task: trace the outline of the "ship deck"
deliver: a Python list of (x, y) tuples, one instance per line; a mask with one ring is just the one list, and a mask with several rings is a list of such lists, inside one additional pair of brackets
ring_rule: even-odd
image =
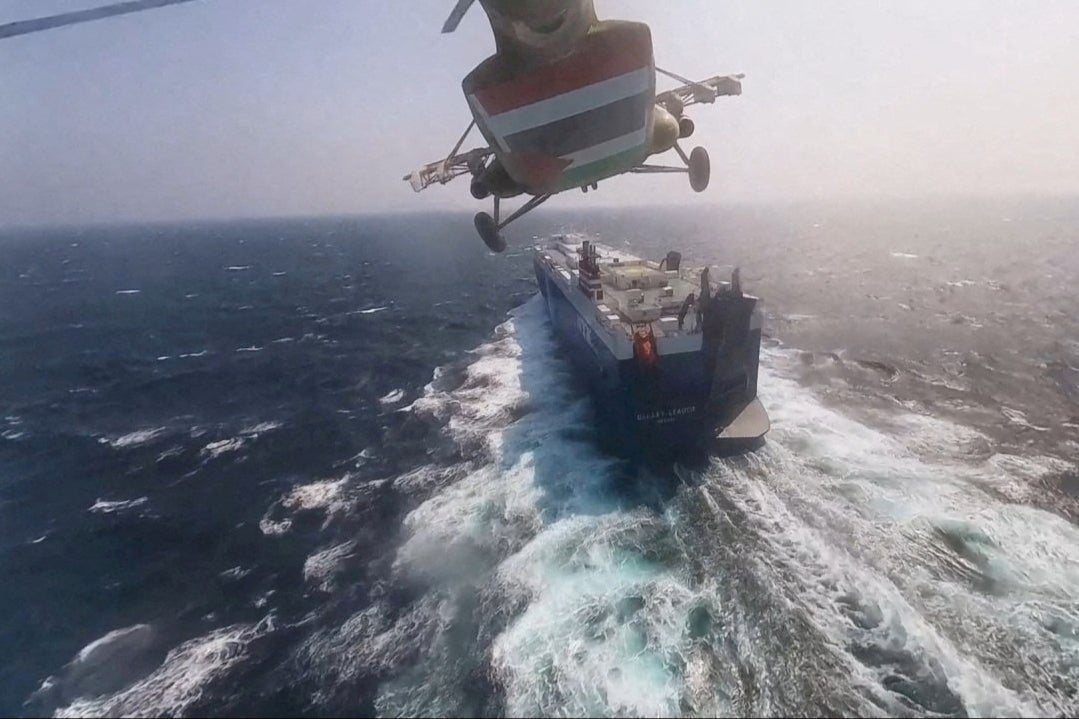
[[(678, 315), (687, 296), (700, 294), (700, 267), (681, 267), (677, 270), (661, 269), (661, 264), (599, 243), (593, 243), (598, 255), (599, 279), (602, 289), (601, 298), (589, 298), (608, 327), (619, 328), (628, 335), (632, 335), (634, 324), (650, 323), (657, 337), (673, 337), (699, 334), (696, 313), (691, 309), (686, 315), (682, 328), (678, 324)], [(579, 252), (582, 242), (569, 239), (557, 239), (541, 250), (571, 285), (577, 284)]]

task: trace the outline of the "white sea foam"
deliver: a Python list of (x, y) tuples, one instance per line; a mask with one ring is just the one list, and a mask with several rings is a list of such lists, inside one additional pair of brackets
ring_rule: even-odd
[(134, 637), (141, 636), (146, 637), (150, 631), (150, 626), (143, 624), (112, 631), (83, 647), (77, 654), (73, 661), (75, 663), (85, 663), (93, 661), (97, 658), (109, 657), (113, 649)]
[(401, 401), (405, 394), (403, 389), (395, 389), (385, 395), (379, 399), (379, 402), (384, 405), (391, 405)]
[[(936, 681), (958, 696), (968, 713), (1023, 714), (1061, 711), (1062, 706), (1037, 665), (1022, 660), (1036, 644), (1045, 657), (1058, 654), (1028, 604), (1033, 597), (1058, 603), (1061, 611), (1079, 595), (1079, 559), (1068, 558), (1079, 545), (1079, 531), (1063, 519), (1040, 510), (1001, 503), (997, 495), (1030, 487), (1033, 476), (1060, 468), (1055, 459), (1025, 459), (1014, 466), (996, 456), (982, 463), (959, 463), (948, 447), (976, 433), (932, 418), (905, 418), (913, 432), (890, 436), (823, 407), (812, 394), (785, 377), (766, 371), (761, 377), (762, 394), (773, 414), (774, 430), (768, 447), (750, 473), (719, 464), (701, 491), (711, 495), (710, 506), (734, 505), (750, 523), (742, 526), (768, 542), (766, 576), (773, 592), (784, 593), (801, 604), (816, 626), (834, 641), (853, 643), (861, 652), (837, 657), (852, 667), (853, 676), (871, 679), (867, 690), (894, 704), (895, 698), (880, 688), (891, 669), (854, 659), (869, 652), (901, 651), (914, 666), (938, 666)], [(873, 629), (851, 631), (851, 606), (884, 618)], [(927, 456), (929, 435), (937, 436), (939, 456)], [(999, 637), (991, 648), (982, 641), (987, 633)], [(917, 455), (907, 446), (914, 439)]]
[[(673, 498), (643, 503), (614, 483), (627, 480), (618, 464), (578, 437), (591, 422), (588, 403), (574, 394), (537, 302), (531, 302), (474, 353), (458, 388), (443, 391), (434, 380), (406, 410), (441, 420), (467, 459), (455, 464), (422, 466), (391, 480), (394, 491), (417, 499), (392, 568), (396, 579), (428, 590), (405, 607), (374, 604), (308, 638), (300, 653), (321, 680), (349, 684), (383, 675), (375, 707), (382, 714), (460, 714), (474, 708), (467, 696), (477, 675), (491, 676), (501, 688), (507, 715), (793, 714), (1075, 714), (1079, 675), (1079, 529), (1054, 514), (1015, 503), (1030, 495), (1047, 474), (1075, 469), (1061, 460), (967, 451), (989, 443), (978, 431), (924, 415), (862, 411), (862, 422), (827, 407), (798, 382), (798, 355), (779, 349), (764, 352), (760, 393), (774, 420), (768, 446), (751, 457), (713, 462), (703, 471), (679, 470)], [(211, 635), (178, 647), (158, 672), (115, 695), (75, 703), (61, 711), (69, 715), (184, 713), (207, 683), (243, 658), (243, 648), (222, 652), (222, 637)], [(265, 534), (287, 533), (295, 511), (345, 512), (359, 494), (346, 477), (295, 486), (259, 524)], [(357, 545), (337, 539), (304, 562), (305, 582), (330, 591)], [(666, 480), (641, 473), (639, 484)], [(332, 689), (320, 683), (315, 702)]]
[(292, 524), (292, 520), (287, 518), (280, 520), (273, 520), (267, 517), (263, 517), (259, 522), (259, 528), (262, 533), (267, 536), (280, 536), (286, 534), (291, 530)]
[(354, 544), (349, 541), (329, 547), (309, 556), (305, 561), (303, 570), (305, 581), (323, 591), (329, 592), (332, 588), (335, 576), (340, 569), (340, 565), (353, 554)]
[[(347, 511), (352, 505), (352, 501), (344, 491), (351, 478), (347, 475), (337, 480), (322, 480), (293, 487), (279, 502), (279, 506), (271, 507), (259, 522), (260, 531), (267, 536), (277, 536), (286, 534), (292, 529), (293, 521), (290, 515), (299, 512), (319, 510), (325, 513), (324, 527), (328, 525), (336, 514)], [(281, 508), (287, 511), (283, 516), (280, 512)], [(379, 483), (368, 483), (375, 487)]]
[(239, 451), (245, 446), (246, 441), (242, 436), (208, 443), (201, 451), (201, 454), (212, 459), (216, 459), (225, 454)]
[(146, 444), (156, 439), (168, 431), (165, 427), (138, 430), (121, 436), (115, 439), (101, 438), (101, 442), (109, 445), (115, 449), (128, 449)]
[(165, 715), (181, 716), (202, 697), (207, 685), (245, 660), (250, 642), (274, 629), (272, 618), (268, 617), (255, 625), (236, 625), (216, 630), (204, 636), (189, 640), (170, 651), (162, 665), (151, 674), (119, 692), (99, 697), (79, 699), (55, 712), (58, 717), (102, 717), (113, 716), (152, 717)]
[[(203, 457), (214, 460), (230, 453), (240, 451), (253, 439), (257, 439), (264, 434), (281, 428), (281, 422), (268, 421), (250, 425), (241, 430), (237, 436), (224, 439), (219, 439), (206, 445), (200, 453)], [(205, 435), (206, 431), (200, 428), (191, 428), (191, 437), (196, 438)]]
[[(623, 512), (607, 493), (615, 464), (563, 430), (589, 422), (587, 403), (573, 395), (535, 305), (522, 308), (515, 322), (503, 327), (501, 339), (480, 349), (461, 387), (447, 394), (430, 388), (414, 409), (443, 417), (449, 410), (448, 429), (461, 443), (474, 443), (479, 437), (490, 456), (457, 476), (421, 469), (397, 480), (405, 487), (451, 481), (405, 518), (410, 537), (398, 552), (395, 571), (454, 586), (478, 581), (490, 585), (499, 602), (513, 606), (525, 601), (525, 611), (494, 640), (491, 663), (505, 689), (509, 715), (618, 713), (635, 715), (679, 712), (680, 681), (666, 660), (683, 645), (679, 629), (671, 629), (672, 615), (684, 617), (697, 597), (676, 572), (656, 565), (645, 556), (645, 548), (659, 521), (647, 512)], [(445, 621), (454, 611), (453, 594), (432, 596), (429, 608), (418, 607), (407, 623), (371, 629), (374, 622), (366, 615), (365, 653), (429, 635), (434, 664), (450, 661), (441, 645)], [(385, 713), (452, 711), (452, 693), (398, 681), (385, 686), (376, 706)], [(517, 332), (526, 333), (531, 359), (522, 361)], [(523, 406), (530, 411), (515, 421)]]
[(344, 508), (344, 500), (343, 491), (350, 477), (346, 476), (337, 480), (325, 480), (297, 486), (281, 501), (285, 507), (295, 510), (325, 509), (331, 511)]
[(128, 500), (119, 500), (109, 501), (98, 498), (96, 501), (87, 511), (100, 514), (111, 514), (146, 506), (149, 502), (149, 498), (144, 496), (136, 499)]
[(396, 479), (394, 487), (428, 496), (404, 520), (408, 537), (398, 552), (393, 571), (436, 587), (397, 622), (372, 608), (358, 616), (350, 650), (326, 638), (327, 662), (340, 650), (342, 672), (359, 661), (392, 662), (405, 646), (426, 646), (421, 664), (383, 684), (375, 707), (384, 714), (454, 712), (471, 665), (453, 653), (451, 640), (459, 599), (478, 591), (479, 607), (512, 617), (490, 640), (489, 658), (510, 715), (773, 714), (817, 710), (848, 714), (944, 713), (1011, 715), (1074, 713), (1079, 680), (1079, 529), (1054, 514), (1004, 501), (1063, 466), (1056, 460), (970, 453), (963, 448), (986, 441), (979, 432), (929, 416), (865, 412), (861, 422), (827, 407), (797, 381), (797, 355), (780, 349), (764, 352), (760, 393), (774, 420), (768, 445), (752, 457), (714, 461), (706, 471), (679, 470), (681, 485), (661, 507), (624, 505), (612, 488), (618, 465), (561, 430), (588, 421), (587, 408), (571, 396), (534, 301), (490, 343), (477, 350), (460, 388), (444, 393), (430, 386), (409, 410), (443, 419), (452, 438), (481, 452), (455, 468), (422, 467)]
[(1022, 411), (1011, 408), (1005, 406), (1001, 406), (1001, 413), (1007, 418), (1010, 423), (1023, 428), (1033, 430), (1039, 432), (1047, 432), (1050, 428), (1035, 425), (1029, 422), (1026, 416)]
[(40, 708), (55, 707), (58, 703), (109, 694), (129, 685), (152, 669), (150, 651), (156, 638), (156, 631), (150, 625), (140, 624), (109, 632), (85, 646), (65, 665), (58, 675), (49, 676), (31, 697), (29, 703)]
[(247, 437), (256, 438), (261, 435), (282, 428), (282, 423), (275, 421), (267, 421), (243, 428), (240, 433)]
[(246, 569), (240, 566), (236, 566), (219, 573), (219, 576), (226, 579), (234, 581), (241, 579), (247, 576), (251, 573), (252, 569)]

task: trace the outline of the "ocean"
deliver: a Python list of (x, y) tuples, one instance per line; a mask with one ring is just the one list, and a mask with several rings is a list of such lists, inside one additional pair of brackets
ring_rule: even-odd
[[(1079, 709), (1079, 200), (1023, 198), (865, 202), (537, 212), (509, 229), (510, 250), (491, 256), (460, 213), (0, 230), (0, 715), (455, 715), (1068, 715)], [(692, 262), (741, 266), (744, 287), (763, 298), (766, 314), (759, 393), (774, 422), (766, 446), (753, 454), (698, 463), (633, 464), (600, 449), (590, 396), (560, 351), (535, 294), (529, 246), (562, 230), (580, 232), (656, 259), (677, 248)]]

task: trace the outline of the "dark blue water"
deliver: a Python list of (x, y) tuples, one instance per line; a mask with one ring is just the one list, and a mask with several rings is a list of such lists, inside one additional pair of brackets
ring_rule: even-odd
[[(769, 446), (757, 455), (700, 468), (628, 468), (597, 448), (588, 400), (555, 346), (534, 294), (530, 255), (520, 247), (494, 257), (470, 233), (467, 218), (436, 215), (8, 231), (0, 235), (0, 508), (0, 714), (347, 715), (361, 714), (961, 713), (1067, 713), (1079, 708), (1079, 530), (1075, 525), (1079, 366), (1075, 206), (1059, 201), (1013, 206), (987, 216), (984, 208), (742, 208), (723, 213), (549, 215), (518, 227), (519, 241), (563, 226), (660, 256), (671, 244), (700, 261), (736, 262), (771, 308), (761, 393), (777, 423)], [(1036, 249), (1021, 263), (1013, 251), (1024, 240)]]
[[(401, 446), (357, 471), (359, 481), (397, 471), (428, 450), (421, 437), (386, 423), (378, 399), (401, 387), (413, 394), (429, 380), (433, 369), (479, 343), (532, 288), (520, 260), (496, 258), (427, 219), (419, 222), (338, 220), (29, 232), (4, 240), (0, 330), (3, 364), (0, 411), (6, 425), (0, 455), (2, 569), (8, 580), (0, 599), (3, 645), (33, 648), (3, 666), (0, 713), (17, 712), (28, 693), (87, 642), (121, 625), (168, 620), (161, 631), (181, 638), (208, 626), (259, 618), (250, 598), (272, 591), (296, 601), (306, 555), (318, 541), (295, 531), (290, 542), (266, 542), (258, 524), (275, 497), (300, 482), (356, 470), (354, 457), (371, 444)], [(140, 501), (120, 512), (88, 511), (98, 500)], [(242, 579), (221, 575), (233, 567), (243, 567)]]

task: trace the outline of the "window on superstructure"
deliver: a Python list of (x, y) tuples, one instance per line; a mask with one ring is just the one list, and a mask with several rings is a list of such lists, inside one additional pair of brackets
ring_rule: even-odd
[(603, 292), (602, 290), (598, 290), (595, 292), (595, 296), (597, 300), (603, 300)]

